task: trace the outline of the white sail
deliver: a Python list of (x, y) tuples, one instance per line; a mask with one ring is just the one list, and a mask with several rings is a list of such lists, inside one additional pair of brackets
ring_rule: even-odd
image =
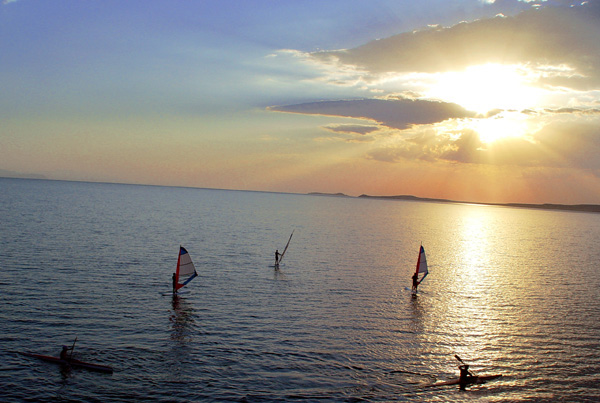
[(419, 255), (416, 268), (417, 279), (419, 283), (423, 281), (423, 279), (427, 276), (428, 272), (428, 267), (425, 252), (423, 246), (421, 246), (420, 249)]

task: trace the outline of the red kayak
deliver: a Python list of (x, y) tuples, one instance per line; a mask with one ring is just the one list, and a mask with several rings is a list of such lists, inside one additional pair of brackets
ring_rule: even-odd
[[(503, 375), (491, 375), (473, 376), (468, 379), (468, 384), (481, 384), (486, 382), (492, 380), (499, 378)], [(434, 383), (426, 386), (429, 387), (445, 386), (452, 385), (459, 385), (459, 377), (457, 379)]]
[(68, 365), (72, 367), (79, 368), (106, 373), (113, 373), (112, 367), (90, 363), (85, 362), (74, 359), (68, 361), (55, 357), (37, 354), (22, 352), (19, 353), (25, 356), (37, 358), (47, 362), (51, 362), (57, 364)]

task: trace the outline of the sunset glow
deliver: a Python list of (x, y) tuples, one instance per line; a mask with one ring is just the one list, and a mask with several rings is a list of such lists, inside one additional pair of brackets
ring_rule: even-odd
[(495, 64), (486, 64), (477, 66), (470, 66), (461, 72), (454, 72), (440, 73), (437, 81), (426, 94), (427, 97), (441, 99), (448, 102), (454, 102), (470, 110), (483, 114), (494, 109), (501, 109), (516, 110), (539, 107), (538, 103), (542, 97), (542, 90), (530, 86), (531, 79), (523, 67)]
[[(479, 202), (600, 203), (600, 0), (577, 2), (552, 0), (542, 2), (461, 0), (457, 2), (426, 0), (418, 2), (344, 0), (271, 2), (262, 0), (177, 3), (149, 0), (143, 10), (129, 3), (45, 2), (18, 0), (0, 4), (0, 89), (0, 176), (134, 183), (302, 193), (312, 192), (385, 195), (406, 194)], [(502, 171), (502, 184), (493, 178)]]
[(513, 137), (519, 138), (526, 137), (530, 132), (530, 128), (527, 117), (517, 112), (503, 112), (492, 117), (479, 119), (475, 119), (469, 122), (469, 126), (478, 133), (480, 138), (483, 142), (488, 144), (500, 140)]

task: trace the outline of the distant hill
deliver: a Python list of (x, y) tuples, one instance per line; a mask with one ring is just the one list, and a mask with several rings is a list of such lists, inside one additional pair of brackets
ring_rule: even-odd
[(600, 213), (600, 205), (588, 204), (571, 205), (555, 204), (536, 204), (514, 203), (478, 203), (463, 201), (457, 201), (445, 199), (425, 198), (409, 195), (385, 196), (373, 196), (364, 194), (359, 196), (361, 198), (369, 198), (391, 200), (421, 201), (428, 202), (455, 203), (463, 203), (487, 205), (512, 207), (551, 210), (575, 211)]
[(325, 196), (342, 197), (353, 197), (342, 193), (327, 193), (315, 192), (311, 192), (307, 194), (309, 195), (320, 196)]
[(0, 169), (0, 177), (7, 178), (28, 179), (47, 179), (47, 177), (41, 174), (25, 173), (18, 172), (2, 169)]
[(423, 198), (411, 195), (407, 195), (385, 196), (374, 196), (363, 194), (357, 197), (364, 198), (390, 199), (397, 200), (422, 201), (436, 202), (453, 203), (463, 203), (465, 202), (455, 201), (447, 199), (427, 198)]

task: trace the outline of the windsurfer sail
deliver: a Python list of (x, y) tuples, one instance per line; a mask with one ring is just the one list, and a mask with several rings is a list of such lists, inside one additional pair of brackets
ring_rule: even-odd
[(290, 244), (294, 231), (295, 230), (293, 230), (283, 251), (280, 255), (279, 253), (278, 259), (276, 256), (276, 260), (275, 264), (277, 267), (282, 260)]
[(173, 275), (173, 292), (175, 293), (187, 284), (193, 279), (197, 276), (197, 272), (189, 254), (185, 248), (180, 246), (180, 249), (177, 264), (176, 271)]
[(421, 245), (415, 272), (412, 278), (413, 282), (412, 291), (416, 293), (418, 285), (423, 281), (428, 274), (428, 270), (425, 252), (423, 246)]

